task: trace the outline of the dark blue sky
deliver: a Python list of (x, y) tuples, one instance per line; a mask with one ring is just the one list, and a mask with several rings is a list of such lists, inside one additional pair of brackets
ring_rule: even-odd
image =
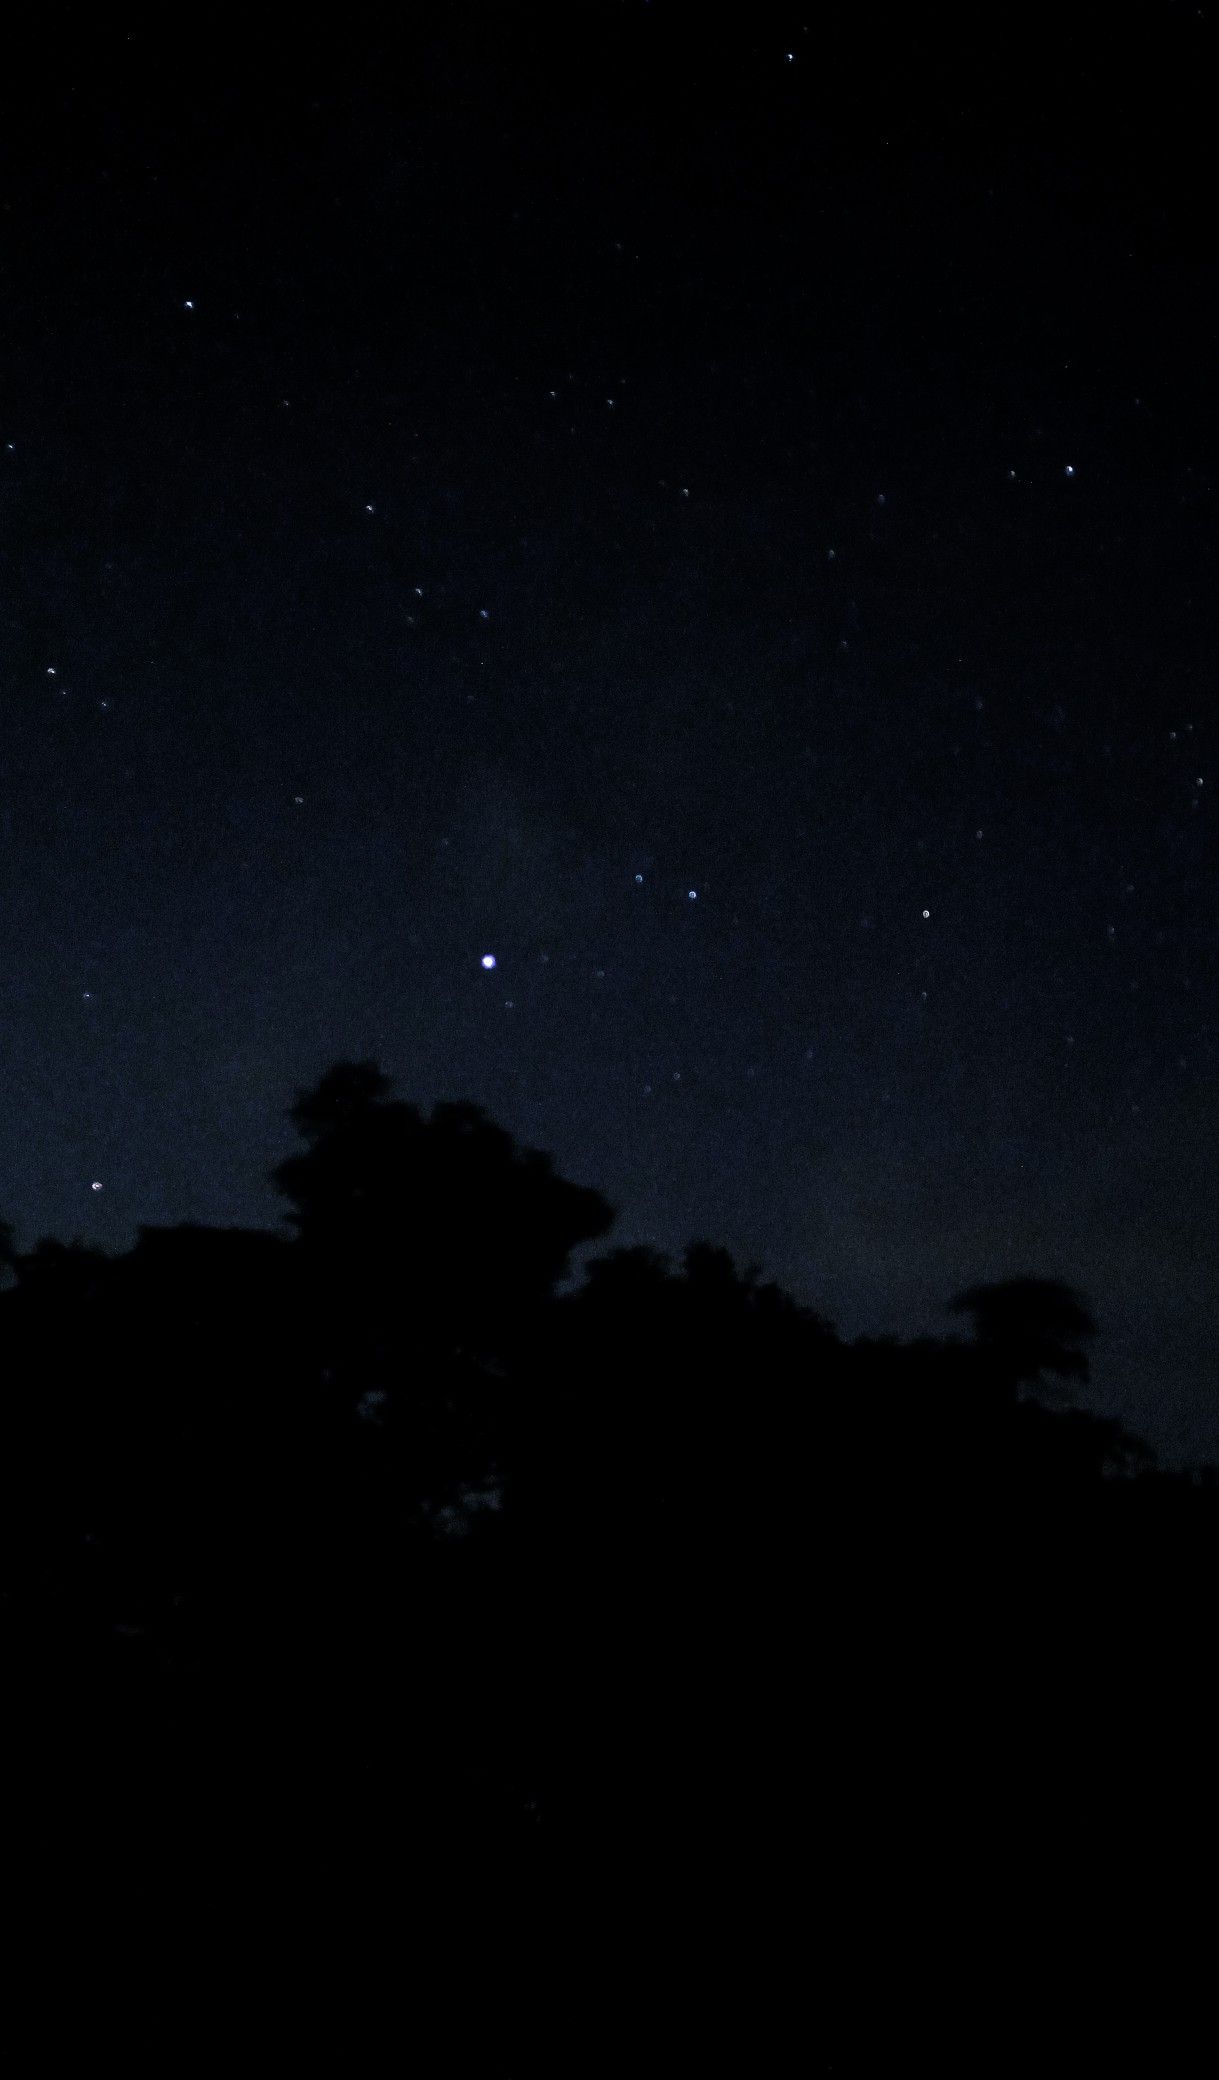
[(732, 27), (658, 0), (555, 13), (451, 7), (435, 29), (311, 42), (57, 23), (5, 68), (0, 159), (0, 1208), (19, 1230), (126, 1244), (139, 1221), (275, 1219), (264, 1171), (291, 1144), (285, 1106), (336, 1057), (374, 1055), (406, 1098), (471, 1097), (621, 1208), (619, 1240), (721, 1239), (853, 1330), (924, 1330), (962, 1284), (1024, 1271), (1080, 1283), (1102, 1322), (1094, 1391), (1174, 1452), (1219, 1454), (1216, 1174), (1215, 247), (1204, 216), (1214, 32), (1206, 12), (1161, 3), (1098, 35), (1094, 9), (997, 10), (973, 47), (864, 7), (845, 29), (765, 6)]

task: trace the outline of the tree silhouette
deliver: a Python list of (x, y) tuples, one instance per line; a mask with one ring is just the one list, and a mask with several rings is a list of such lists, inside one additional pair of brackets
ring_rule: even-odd
[(1059, 1378), (1086, 1381), (1089, 1376), (1088, 1358), (1078, 1345), (1096, 1335), (1096, 1324), (1082, 1296), (1063, 1283), (1024, 1276), (993, 1284), (972, 1286), (949, 1302), (950, 1311), (972, 1316), (976, 1341), (985, 1352), (996, 1376), (1008, 1376), (1013, 1387), (1037, 1381), (1047, 1372)]
[[(1108, 1895), (1130, 1898), (1113, 1843), (1145, 1874), (1164, 1850), (1147, 1812), (1148, 1771), (1176, 1825), (1208, 1785), (1207, 1627), (1219, 1532), (1216, 1478), (1162, 1472), (1149, 1448), (1110, 1418), (1045, 1402), (1048, 1387), (1086, 1382), (1092, 1310), (1073, 1288), (1036, 1277), (968, 1288), (950, 1303), (973, 1337), (844, 1340), (828, 1321), (705, 1239), (675, 1263), (647, 1248), (607, 1249), (566, 1287), (573, 1251), (610, 1233), (613, 1210), (469, 1104), (405, 1105), (374, 1062), (336, 1064), (291, 1109), (302, 1146), (275, 1169), (288, 1211), (282, 1232), (145, 1227), (123, 1256), (43, 1238), (27, 1253), (0, 1239), (0, 1647), (10, 1692), (10, 1775), (23, 1791), (41, 1869), (90, 1858), (202, 1926), (242, 1915), (233, 1873), (259, 1868), (297, 1942), (324, 1947), (319, 1970), (353, 1988), (446, 1926), (491, 2018), (481, 2062), (508, 2054), (527, 2072), (586, 2070), (549, 1995), (511, 1969), (510, 1931), (524, 1924), (545, 1965), (594, 2011), (599, 1955), (628, 1927), (637, 1982), (668, 2007), (662, 2037), (676, 2058), (693, 2025), (682, 1998), (721, 2018), (697, 2041), (756, 2064), (758, 2007), (792, 1959), (796, 1879), (814, 1920), (825, 2037), (874, 2070), (906, 2054), (910, 2025), (881, 2026), (877, 1983), (896, 2018), (926, 2004), (943, 1953), (998, 2013), (1029, 1990), (1001, 1966), (1070, 1886), (1101, 1927)], [(737, 2021), (716, 2005), (720, 1982), (737, 1987)], [(147, 1923), (166, 1986), (174, 1961)]]
[(373, 1061), (340, 1062), (324, 1073), (313, 1090), (298, 1093), (288, 1115), (308, 1142), (313, 1143), (323, 1134), (348, 1126), (389, 1097), (393, 1085)]
[(574, 1248), (607, 1232), (614, 1215), (599, 1193), (557, 1178), (548, 1155), (521, 1149), (474, 1104), (438, 1104), (426, 1122), (416, 1108), (388, 1099), (389, 1085), (372, 1064), (340, 1064), (323, 1078), (314, 1092), (298, 1098), (291, 1116), (310, 1141), (308, 1150), (277, 1165), (273, 1178), (293, 1207), (288, 1216), (308, 1258), (328, 1280), (359, 1284), (362, 1299), (410, 1307), (418, 1323), (426, 1322), (453, 1346), (502, 1338), (502, 1325), (544, 1302), (565, 1273)]

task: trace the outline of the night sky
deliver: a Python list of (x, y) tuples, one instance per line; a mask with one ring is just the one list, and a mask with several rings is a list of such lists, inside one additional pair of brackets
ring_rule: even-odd
[(854, 8), (845, 27), (811, 9), (620, 4), (481, 8), (457, 5), (255, 37), (239, 16), (183, 31), (44, 13), (37, 43), (5, 52), (0, 121), (0, 1207), (26, 1248), (43, 1232), (125, 1249), (140, 1222), (275, 1223), (281, 1210), (264, 1173), (295, 1144), (285, 1109), (335, 1059), (374, 1057), (414, 1103), (468, 1097), (620, 1208), (616, 1242), (720, 1240), (854, 1333), (946, 1329), (943, 1305), (962, 1285), (1027, 1272), (1078, 1283), (1101, 1321), (1092, 1396), (1175, 1454), (1219, 1456), (1217, 1201), (1216, 313), (1212, 10), (1191, 5), (979, 9), (965, 42), (956, 10)]

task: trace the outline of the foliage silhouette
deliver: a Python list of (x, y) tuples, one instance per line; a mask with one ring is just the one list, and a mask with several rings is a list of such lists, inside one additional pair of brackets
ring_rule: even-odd
[(1090, 1375), (1087, 1355), (1077, 1346), (1096, 1335), (1096, 1324), (1081, 1297), (1070, 1288), (1053, 1281), (1023, 1278), (969, 1288), (950, 1303), (950, 1311), (971, 1315), (976, 1341), (985, 1349), (998, 1376), (1004, 1368), (1015, 1385), (1034, 1383), (1046, 1371), (1059, 1377), (1086, 1381)]
[[(1067, 1886), (1096, 1940), (1137, 1904), (1209, 1767), (1201, 1644), (1215, 1578), (1216, 1477), (1168, 1473), (1115, 1421), (1044, 1403), (1045, 1380), (1084, 1383), (1094, 1322), (1084, 1297), (1045, 1278), (969, 1288), (951, 1303), (973, 1336), (855, 1341), (707, 1241), (692, 1243), (678, 1267), (649, 1249), (609, 1249), (565, 1289), (574, 1250), (609, 1233), (613, 1211), (469, 1105), (407, 1106), (371, 1062), (336, 1064), (289, 1114), (305, 1146), (277, 1166), (288, 1232), (145, 1227), (123, 1257), (43, 1239), (24, 1255), (0, 1228), (0, 1637), (10, 1699), (9, 1781), (22, 1784), (35, 1866), (92, 1858), (127, 1873), (127, 1900), (176, 1901), (195, 1929), (257, 1921), (242, 1884), (277, 1902), (282, 1947), (313, 1946), (336, 1987), (410, 1952), (422, 1977), (454, 1959), (478, 1994), (466, 2022), (471, 2070), (611, 2070), (610, 2031), (586, 2047), (602, 1949), (628, 1935), (637, 2010), (666, 1994), (656, 2058), (702, 2045), (756, 2065), (776, 1977), (796, 1975), (790, 1901), (798, 1878), (817, 1958), (819, 2042), (866, 2068), (897, 2053), (948, 1949), (956, 1959), (955, 2029), (968, 2040), (970, 1975), (991, 2018), (1018, 1994), (996, 1961)], [(561, 1999), (511, 1962), (519, 1929), (585, 2012), (584, 2038), (565, 2035)], [(177, 1981), (155, 1914), (141, 1911), (166, 1988)], [(1158, 1818), (1132, 1849), (1128, 1830), (1155, 1783)], [(973, 2043), (959, 2069), (1000, 2068)], [(934, 2038), (951, 2067), (942, 2000)]]

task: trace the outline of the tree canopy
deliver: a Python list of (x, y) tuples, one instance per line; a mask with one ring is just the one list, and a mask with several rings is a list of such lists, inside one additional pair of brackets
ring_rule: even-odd
[(487, 2051), (512, 2071), (585, 2070), (553, 2000), (506, 1965), (523, 1916), (552, 1973), (577, 1990), (589, 1965), (570, 1916), (634, 1930), (638, 1999), (666, 1982), (670, 2039), (704, 1960), (719, 1954), (740, 1995), (723, 2035), (742, 2061), (758, 2055), (756, 2001), (798, 1915), (817, 1964), (816, 2044), (828, 2057), (851, 2019), (878, 2059), (897, 2041), (853, 2006), (877, 1980), (925, 1999), (937, 1941), (984, 1973), (1037, 1913), (1053, 1919), (1069, 1876), (1104, 1927), (1116, 1843), (1143, 1814), (1130, 1863), (1146, 1879), (1202, 1778), (1201, 1611), (1214, 1579), (1215, 1476), (1168, 1474), (1117, 1421), (1045, 1398), (1056, 1382), (1085, 1383), (1096, 1326), (1086, 1297), (1044, 1276), (970, 1287), (948, 1303), (970, 1336), (856, 1341), (707, 1239), (676, 1263), (646, 1248), (606, 1248), (570, 1280), (574, 1252), (609, 1235), (613, 1209), (468, 1103), (415, 1109), (366, 1061), (336, 1065), (291, 1107), (302, 1148), (277, 1165), (284, 1231), (145, 1227), (124, 1256), (43, 1238), (26, 1252), (0, 1227), (0, 1630), (9, 1690), (10, 1774), (37, 1813), (42, 1860), (89, 1855), (194, 1917), (244, 1911), (237, 1871), (257, 1843), (287, 1927), (324, 1929), (334, 1970), (359, 1968), (350, 1901), (383, 1961), (439, 1914), (458, 1925)]

